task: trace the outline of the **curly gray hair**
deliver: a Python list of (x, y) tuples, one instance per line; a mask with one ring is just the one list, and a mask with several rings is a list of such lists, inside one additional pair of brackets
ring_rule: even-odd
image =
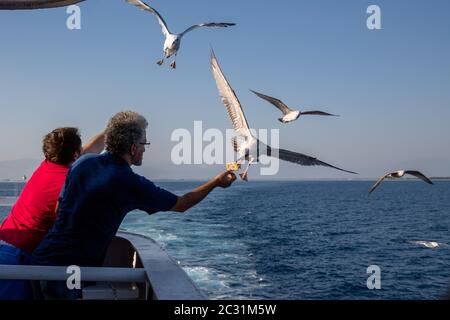
[(138, 144), (145, 136), (145, 131), (148, 125), (147, 120), (141, 115), (132, 111), (124, 111), (118, 113), (111, 118), (107, 126), (105, 133), (106, 137), (105, 142), (106, 146), (106, 150), (114, 154), (122, 156), (129, 153), (133, 144)]

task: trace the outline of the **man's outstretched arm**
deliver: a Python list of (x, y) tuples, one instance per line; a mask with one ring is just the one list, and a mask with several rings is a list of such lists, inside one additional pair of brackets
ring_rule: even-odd
[(213, 190), (217, 187), (228, 188), (236, 179), (236, 175), (232, 171), (228, 171), (220, 174), (206, 183), (190, 192), (180, 197), (175, 205), (170, 211), (179, 212), (184, 212), (188, 210), (200, 202)]
[(82, 148), (82, 154), (95, 153), (100, 153), (104, 150), (105, 144), (105, 135), (104, 131), (100, 133), (91, 138)]

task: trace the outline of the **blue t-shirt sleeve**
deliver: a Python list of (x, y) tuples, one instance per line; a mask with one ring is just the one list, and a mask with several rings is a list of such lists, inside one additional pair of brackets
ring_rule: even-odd
[(158, 187), (152, 182), (142, 176), (136, 175), (137, 181), (139, 185), (138, 189), (139, 191), (136, 196), (139, 209), (151, 214), (161, 211), (168, 211), (174, 207), (178, 199), (178, 196), (162, 188)]

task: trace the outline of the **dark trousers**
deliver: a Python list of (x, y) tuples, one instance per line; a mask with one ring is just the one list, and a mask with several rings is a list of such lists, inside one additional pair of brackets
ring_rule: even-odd
[[(0, 300), (29, 300), (33, 299), (33, 292), (31, 288), (30, 282), (25, 280), (0, 280)], [(7, 265), (23, 265), (28, 255), (22, 251), (22, 250), (8, 244), (0, 243), (0, 264)]]
[(65, 281), (40, 281), (40, 282), (34, 282), (35, 288), (39, 286), (40, 290), (34, 290), (36, 291), (40, 291), (41, 295), (40, 298), (47, 300), (76, 300), (82, 298), (82, 290), (78, 289), (68, 289), (67, 285)]

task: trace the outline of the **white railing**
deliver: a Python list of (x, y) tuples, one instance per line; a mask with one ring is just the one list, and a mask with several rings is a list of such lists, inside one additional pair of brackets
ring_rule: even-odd
[[(38, 280), (61, 281), (66, 281), (70, 275), (67, 272), (67, 267), (43, 266), (6, 265), (0, 265), (0, 279), (7, 280)], [(91, 267), (80, 267), (80, 281), (111, 282), (133, 282), (144, 283), (148, 281), (145, 269), (141, 268), (137, 269), (129, 268), (92, 267)]]

